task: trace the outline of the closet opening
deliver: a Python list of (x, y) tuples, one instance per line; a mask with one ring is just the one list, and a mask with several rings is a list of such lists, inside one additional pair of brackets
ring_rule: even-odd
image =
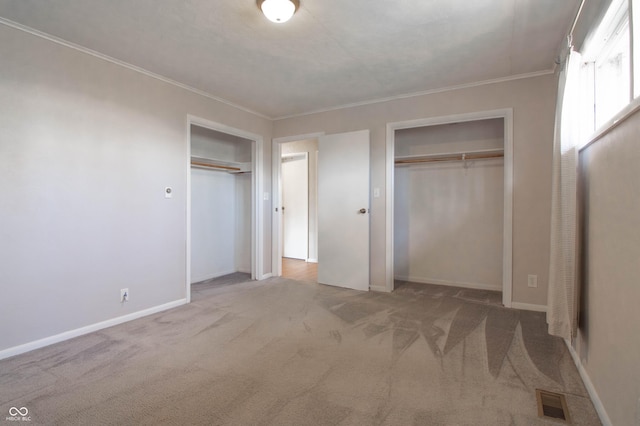
[(199, 291), (212, 286), (225, 285), (253, 280), (259, 277), (258, 261), (259, 255), (257, 209), (260, 204), (256, 202), (258, 176), (256, 172), (259, 137), (212, 122), (191, 118), (188, 123), (189, 175), (187, 263), (188, 275), (188, 299), (193, 291)]
[(388, 292), (404, 282), (420, 283), (499, 291), (505, 306), (511, 305), (512, 161), (511, 110), (489, 112), (392, 124), (388, 126), (388, 165), (387, 234), (389, 238), (387, 244)]

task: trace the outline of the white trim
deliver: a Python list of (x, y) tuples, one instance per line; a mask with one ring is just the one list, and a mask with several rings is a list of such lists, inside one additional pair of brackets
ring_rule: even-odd
[(390, 290), (385, 286), (372, 286), (374, 285), (370, 286), (370, 291), (389, 293), (390, 293)]
[[(272, 235), (272, 275), (278, 277), (282, 275), (282, 243), (281, 239), (282, 219), (282, 215), (279, 206), (282, 206), (281, 197), (281, 161), (282, 151), (281, 146), (283, 143), (307, 140), (310, 139), (317, 139), (325, 134), (323, 131), (317, 133), (313, 133), (276, 138), (272, 139)], [(277, 213), (274, 208), (278, 208)]]
[(381, 103), (410, 98), (452, 91), (465, 89), (487, 85), (507, 82), (524, 79), (537, 77), (554, 74), (556, 65), (554, 64), (553, 69), (515, 75), (493, 79), (474, 82), (440, 88), (417, 92), (410, 93), (358, 102), (320, 109), (302, 113), (276, 117), (272, 120), (281, 120), (321, 113)]
[(169, 78), (117, 59), (104, 54), (35, 29), (13, 21), (0, 17), (0, 24), (19, 30), (80, 52), (131, 70), (161, 81), (181, 88), (191, 92), (224, 104), (262, 118), (272, 120), (271, 117), (236, 104), (224, 99)]
[(281, 157), (282, 153), (281, 144), (276, 139), (272, 139), (272, 208), (271, 212), (272, 218), (272, 274), (277, 277), (282, 276), (282, 240), (281, 236), (282, 232), (282, 217), (281, 208), (282, 204), (281, 199), (282, 186), (281, 179)]
[(459, 282), (446, 280), (426, 278), (422, 277), (410, 276), (396, 276), (394, 280), (401, 281), (406, 281), (414, 283), (440, 285), (444, 286), (459, 287), (483, 290), (498, 291), (502, 291), (502, 287), (498, 286), (480, 283), (464, 282)]
[(209, 280), (227, 275), (237, 272), (244, 272), (249, 273), (252, 271), (244, 271), (237, 269), (232, 269), (234, 270), (229, 270), (225, 271), (212, 273), (204, 275), (199, 277), (193, 278), (193, 283), (196, 283)]
[(293, 160), (302, 159), (307, 159), (308, 161), (308, 152), (301, 152), (297, 153), (293, 153), (283, 154), (281, 155), (281, 159), (285, 159), (293, 161)]
[(191, 124), (190, 117), (186, 116), (186, 141), (185, 145), (186, 155), (186, 189), (185, 187), (186, 199), (185, 219), (186, 227), (185, 252), (186, 259), (185, 260), (186, 269), (185, 274), (185, 294), (187, 303), (191, 303), (191, 222), (191, 158)]
[(191, 300), (191, 261), (191, 192), (190, 165), (191, 143), (191, 125), (195, 125), (253, 141), (252, 146), (252, 197), (251, 230), (251, 279), (263, 279), (264, 272), (263, 257), (263, 234), (264, 218), (263, 212), (264, 208), (262, 178), (263, 136), (202, 118), (187, 114), (187, 142), (186, 146), (187, 156), (187, 204), (186, 213), (187, 227), (186, 250), (187, 256), (186, 287), (187, 301)]
[(393, 191), (394, 187), (395, 165), (395, 136), (396, 124), (392, 123), (388, 123), (386, 133), (386, 166), (385, 211), (386, 215), (385, 234), (385, 277), (386, 291), (391, 292), (394, 288), (394, 195)]
[(395, 134), (396, 130), (444, 124), (466, 122), (498, 118), (502, 118), (504, 122), (504, 206), (503, 239), (503, 281), (502, 285), (503, 303), (505, 307), (512, 307), (512, 282), (513, 256), (512, 252), (513, 222), (513, 108), (492, 110), (419, 119), (399, 122), (387, 123), (386, 146), (386, 253), (385, 261), (386, 269), (386, 286), (388, 291), (392, 291), (394, 287), (394, 263), (393, 256), (394, 234), (393, 226), (394, 212)]
[(186, 198), (185, 221), (187, 234), (184, 241), (185, 247), (185, 282), (184, 284), (185, 288), (184, 293), (188, 303), (191, 303), (191, 119), (187, 114), (187, 121), (186, 125), (187, 131), (187, 138), (185, 142), (185, 146), (186, 156), (184, 160), (187, 174), (186, 178), (187, 186), (185, 189)]
[(514, 160), (513, 149), (513, 108), (503, 110), (504, 130), (504, 211), (503, 219), (504, 221), (503, 242), (503, 305), (506, 307), (512, 307), (513, 275), (513, 202), (514, 182), (513, 178), (514, 174), (513, 165)]
[(283, 137), (274, 138), (273, 141), (274, 143), (283, 144), (281, 143), (294, 142), (303, 141), (311, 139), (317, 139), (320, 137), (325, 135), (325, 132), (316, 132), (314, 133), (310, 133), (306, 134), (289, 136)]
[(563, 339), (584, 383), (591, 400), (603, 426), (611, 426), (613, 425), (599, 396), (587, 372), (579, 358), (579, 357), (575, 350), (567, 339)]
[(273, 277), (273, 273), (269, 272), (270, 273), (263, 274), (260, 278), (260, 280), (263, 280)]
[(640, 109), (640, 97), (636, 97), (612, 118), (604, 124), (595, 132), (587, 140), (584, 144), (578, 147), (580, 152), (581, 151), (587, 148), (592, 144), (596, 142), (632, 116)]
[(269, 205), (269, 199), (264, 200), (263, 173), (263, 137), (258, 135), (253, 135), (258, 137), (254, 140), (252, 156), (253, 168), (252, 179), (255, 203), (256, 207), (252, 212), (252, 249), (255, 259), (252, 263), (252, 280), (264, 275), (264, 245), (263, 241), (264, 231), (264, 208), (265, 202)]
[(511, 304), (511, 308), (515, 309), (531, 311), (540, 312), (547, 312), (547, 306), (545, 305), (532, 304), (517, 302), (512, 302)]
[(307, 261), (305, 262), (310, 263), (318, 263), (318, 259), (316, 258), (310, 258), (305, 260)]
[(25, 353), (30, 351), (61, 342), (80, 336), (147, 316), (183, 305), (187, 303), (187, 299), (181, 299), (175, 301), (111, 319), (48, 337), (10, 348), (0, 351), (0, 360)]

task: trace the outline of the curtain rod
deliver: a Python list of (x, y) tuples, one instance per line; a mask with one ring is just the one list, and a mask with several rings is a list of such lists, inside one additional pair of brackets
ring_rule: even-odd
[(573, 44), (573, 33), (576, 27), (586, 1), (587, 0), (581, 0), (580, 6), (574, 19), (571, 28), (567, 37), (568, 47), (572, 48)]

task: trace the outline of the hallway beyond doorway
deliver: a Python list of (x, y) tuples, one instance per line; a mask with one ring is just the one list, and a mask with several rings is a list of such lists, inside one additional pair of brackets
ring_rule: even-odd
[(317, 263), (307, 262), (303, 260), (282, 257), (282, 277), (283, 277), (300, 281), (311, 282), (317, 282)]

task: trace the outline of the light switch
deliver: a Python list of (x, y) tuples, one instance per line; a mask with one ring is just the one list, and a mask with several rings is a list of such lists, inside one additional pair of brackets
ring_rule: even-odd
[(374, 188), (373, 194), (374, 198), (379, 198), (380, 196), (380, 188)]
[(264, 192), (263, 199), (264, 201), (268, 201), (269, 199), (269, 194), (268, 192)]

